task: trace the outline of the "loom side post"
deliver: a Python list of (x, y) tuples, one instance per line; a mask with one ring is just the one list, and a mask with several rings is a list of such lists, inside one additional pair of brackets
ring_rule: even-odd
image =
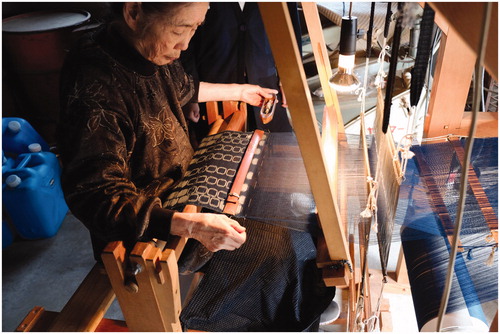
[[(328, 173), (328, 168), (320, 142), (320, 137), (311, 97), (307, 83), (306, 78), (286, 3), (278, 3), (267, 2), (258, 4), (260, 9), (275, 61), (289, 105), (289, 110), (293, 120), (294, 128), (318, 212), (328, 248), (328, 253), (333, 261), (351, 261), (337, 203), (336, 196), (332, 190), (332, 180)], [(350, 271), (346, 276), (351, 276)]]

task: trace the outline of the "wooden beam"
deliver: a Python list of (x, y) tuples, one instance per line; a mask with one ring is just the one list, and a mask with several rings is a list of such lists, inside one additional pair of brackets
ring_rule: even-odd
[(473, 74), (476, 57), (475, 53), (469, 49), (453, 27), (449, 27), (447, 35), (442, 36), (431, 94), (428, 112), (425, 119), (424, 130), (424, 137), (429, 138), (441, 136), (455, 133), (461, 126), (461, 122)]
[(182, 328), (179, 317), (181, 312), (181, 301), (179, 275), (175, 251), (171, 250), (167, 250), (162, 252), (160, 257), (153, 253), (147, 257), (147, 270), (151, 285), (157, 296), (160, 308), (167, 327), (167, 331), (172, 332), (181, 332)]
[(138, 288), (135, 292), (127, 288), (126, 282), (125, 265), (126, 261), (125, 254), (126, 252), (122, 242), (112, 242), (108, 244), (102, 254), (102, 259), (120, 306), (128, 327), (132, 331), (168, 331), (161, 313), (156, 296), (149, 282), (149, 276), (145, 269), (146, 267), (145, 258), (148, 254), (152, 246), (148, 243), (137, 243), (132, 252), (130, 260), (133, 264), (142, 266), (140, 271), (135, 276)]
[[(476, 127), (475, 138), (485, 138), (498, 137), (498, 112), (481, 112), (477, 114)], [(468, 136), (471, 123), (472, 119), (472, 112), (464, 112), (460, 125), (460, 129), (454, 132), (457, 136)]]
[[(429, 2), (429, 4), (434, 10), (437, 16), (435, 21), (446, 34), (449, 28), (455, 30), (468, 52), (472, 52), (477, 55), (479, 46), (480, 36), (482, 28), (482, 22), (484, 22), (484, 8), (487, 2)], [(484, 62), (488, 73), (493, 76), (496, 81), (498, 81), (498, 3), (493, 1), (491, 20), (488, 33), (488, 37)], [(456, 58), (462, 57), (461, 53), (457, 53), (460, 57)]]
[(218, 106), (218, 102), (216, 101), (208, 101), (210, 102), (206, 102), (206, 106), (207, 118), (208, 125), (210, 125), (219, 119), (222, 119), (222, 116), (219, 115)]
[(109, 307), (115, 298), (115, 294), (112, 289), (111, 285), (102, 264), (96, 263), (67, 303), (61, 311), (50, 328), (50, 331), (61, 332), (77, 332), (94, 331), (100, 323)]
[(329, 84), (329, 80), (332, 76), (332, 71), (327, 50), (316, 2), (303, 2), (301, 3), (313, 51), (316, 65), (318, 70), (318, 74), (325, 99), (326, 109), (330, 115), (330, 119), (336, 119), (338, 126), (338, 132), (343, 133), (345, 132), (340, 106), (336, 92)]
[[(44, 308), (39, 306), (35, 306), (22, 321), (16, 329), (15, 331), (18, 332), (29, 332), (33, 330), (37, 324), (41, 323), (46, 314)], [(44, 330), (46, 330), (45, 327)]]
[(332, 260), (345, 260), (350, 262), (350, 258), (347, 243), (341, 222), (339, 210), (336, 200), (336, 195), (332, 190), (332, 183), (327, 171), (328, 167), (326, 163), (320, 143), (320, 137), (311, 97), (293, 29), (286, 3), (267, 2), (258, 3), (277, 67), (287, 99), (289, 110), (293, 120), (294, 128), (318, 212), (323, 232), (327, 243), (329, 254)]

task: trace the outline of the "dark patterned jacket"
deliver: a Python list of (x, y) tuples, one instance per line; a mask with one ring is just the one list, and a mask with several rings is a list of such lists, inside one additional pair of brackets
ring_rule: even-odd
[(157, 66), (144, 58), (111, 27), (104, 27), (83, 37), (69, 54), (61, 75), (61, 112), (58, 135), (58, 145), (63, 166), (62, 184), (68, 206), (73, 214), (86, 225), (90, 231), (96, 259), (100, 259), (100, 253), (108, 241), (123, 240), (129, 248), (138, 240), (148, 240), (154, 237), (164, 240), (168, 237), (173, 211), (162, 209), (162, 200), (174, 184), (181, 179), (193, 154), (193, 150), (189, 140), (187, 125), (181, 107), (189, 102), (196, 102), (197, 84), (186, 74), (178, 61), (166, 66)]

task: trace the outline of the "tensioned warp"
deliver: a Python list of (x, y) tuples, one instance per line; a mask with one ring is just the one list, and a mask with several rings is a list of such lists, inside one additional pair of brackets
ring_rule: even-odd
[[(416, 155), (414, 159), (409, 162), (405, 180), (401, 186), (400, 198), (398, 206), (406, 211), (405, 218), (396, 222), (402, 224), (401, 236), (419, 329), (437, 316), (445, 279), (450, 247), (449, 238), (456, 217), (461, 173), (462, 169), (452, 142), (448, 141), (443, 143), (427, 144), (411, 148)], [(486, 319), (482, 311), (481, 304), (498, 298), (498, 262), (495, 252), (495, 242), (488, 238), (491, 227), (496, 227), (490, 216), (488, 224), (482, 200), (489, 202), (495, 214), (498, 215), (498, 163), (497, 156), (498, 138), (475, 139), (471, 161), (485, 195), (478, 200), (470, 185), (466, 199), (463, 217), (463, 227), (460, 237), (461, 244), (464, 251), (457, 255), (454, 278), (447, 313), (457, 312), (467, 310), (471, 318), (475, 318), (485, 323)], [(494, 260), (490, 266), (486, 265), (487, 260)]]
[[(252, 219), (295, 230), (316, 233), (318, 226), (316, 217), (314, 200), (296, 138), (293, 133), (267, 133), (260, 142), (241, 193), (236, 217)], [(196, 152), (184, 179), (174, 189), (164, 204), (168, 208), (181, 209), (188, 204), (202, 207), (204, 211), (223, 213), (224, 203), (245, 150), (251, 138), (251, 133), (233, 132), (229, 131), (205, 138)], [(338, 199), (345, 230), (357, 237), (356, 227), (360, 220), (359, 214), (366, 206), (367, 191), (363, 155), (360, 145), (360, 136), (348, 135), (339, 145), (338, 186)]]
[[(252, 165), (240, 198), (240, 207), (235, 218), (247, 228), (247, 241), (239, 250), (217, 252), (201, 270), (205, 273), (204, 277), (191, 300), (181, 313), (181, 320), (186, 328), (215, 331), (293, 331), (310, 330), (320, 314), (333, 298), (336, 289), (324, 287), (315, 262), (316, 255), (315, 236), (318, 225), (315, 213), (315, 205), (296, 138), (293, 133), (269, 133)], [(344, 215), (351, 224), (345, 229), (356, 236), (355, 226), (360, 220), (360, 213), (366, 206), (366, 184), (362, 154), (359, 143), (359, 136), (353, 136), (342, 143), (341, 163), (339, 193), (347, 194), (340, 206)], [(203, 197), (184, 187), (190, 183), (198, 190), (208, 178), (189, 172), (185, 183), (168, 198), (185, 199), (176, 205), (192, 204), (197, 205), (204, 204), (204, 210), (222, 212), (221, 204), (209, 206), (207, 204), (219, 202), (203, 199), (203, 204), (196, 200), (185, 202), (190, 198), (194, 199)], [(212, 158), (217, 154), (209, 146), (221, 148), (220, 141), (243, 137), (249, 138), (248, 134), (222, 133), (208, 139), (211, 145), (201, 144), (205, 154)], [(198, 165), (198, 152), (189, 171), (207, 169)], [(228, 178), (226, 190), (220, 190), (217, 194), (228, 193), (233, 179)], [(239, 160), (228, 156), (224, 165), (229, 171), (228, 162)], [(217, 167), (223, 159), (218, 159)], [(213, 159), (205, 163), (212, 164)], [(227, 147), (226, 152), (233, 151)]]

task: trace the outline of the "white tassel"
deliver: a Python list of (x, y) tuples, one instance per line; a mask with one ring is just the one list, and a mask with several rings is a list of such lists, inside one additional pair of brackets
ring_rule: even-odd
[(366, 207), (365, 210), (363, 210), (360, 214), (361, 217), (364, 218), (370, 218), (372, 217), (372, 213), (370, 209), (368, 208), (370, 207)]
[(373, 216), (372, 212), (375, 212), (376, 208), (376, 196), (376, 192), (378, 184), (371, 176), (367, 176), (367, 182), (371, 184), (372, 188), (368, 196), (366, 208), (360, 213), (360, 216), (364, 218), (370, 218)]
[(489, 266), (493, 266), (494, 262), (494, 257), (497, 247), (498, 246), (494, 246), (493, 245), (492, 250), (486, 262), (486, 265)]

